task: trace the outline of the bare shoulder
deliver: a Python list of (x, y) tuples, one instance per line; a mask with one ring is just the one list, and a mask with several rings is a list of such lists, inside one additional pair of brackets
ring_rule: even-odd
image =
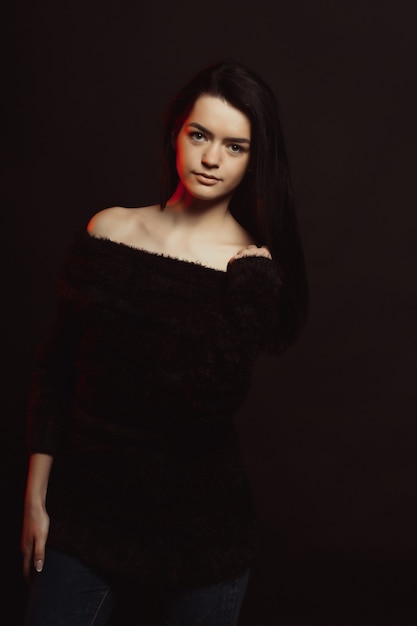
[(235, 231), (236, 235), (235, 244), (232, 256), (230, 257), (229, 264), (240, 258), (251, 256), (262, 256), (272, 260), (272, 256), (270, 250), (265, 246), (258, 245), (255, 240), (241, 225), (236, 222), (235, 227)]
[(118, 206), (114, 206), (102, 210), (93, 215), (87, 225), (87, 231), (93, 236), (119, 240), (123, 241), (127, 234), (131, 231), (134, 224), (146, 218), (146, 214), (150, 212), (154, 212), (156, 207), (152, 206), (133, 208), (129, 208)]
[(91, 234), (98, 237), (109, 237), (119, 225), (129, 218), (126, 207), (114, 206), (102, 210), (93, 215), (89, 221), (87, 227), (87, 231)]

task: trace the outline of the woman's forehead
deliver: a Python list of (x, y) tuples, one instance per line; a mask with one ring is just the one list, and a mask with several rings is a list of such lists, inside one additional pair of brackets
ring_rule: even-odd
[(228, 102), (220, 97), (207, 94), (202, 94), (196, 101), (185, 121), (186, 124), (193, 123), (200, 124), (212, 132), (222, 132), (232, 133), (231, 136), (250, 138), (250, 122), (248, 117), (241, 111), (233, 106)]

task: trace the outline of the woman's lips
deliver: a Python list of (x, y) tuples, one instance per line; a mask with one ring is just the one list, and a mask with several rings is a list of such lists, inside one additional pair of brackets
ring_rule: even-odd
[(215, 185), (220, 179), (216, 177), (211, 175), (207, 175), (199, 172), (193, 172), (194, 175), (198, 181), (205, 185)]

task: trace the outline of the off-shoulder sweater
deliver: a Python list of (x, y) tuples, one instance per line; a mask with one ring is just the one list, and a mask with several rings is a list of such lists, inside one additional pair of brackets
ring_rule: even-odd
[(52, 455), (54, 459), (47, 495), (47, 507), (50, 517), (49, 546), (61, 550), (108, 574), (151, 582), (190, 584), (206, 584), (230, 577), (250, 565), (256, 545), (256, 527), (249, 482), (240, 451), (234, 415), (247, 395), (256, 358), (272, 342), (278, 328), (276, 317), (279, 286), (273, 261), (260, 256), (236, 259), (225, 272), (187, 261), (146, 251), (106, 239), (95, 238), (82, 229), (75, 236), (58, 275), (58, 307), (53, 330), (36, 357), (28, 418), (28, 450)]

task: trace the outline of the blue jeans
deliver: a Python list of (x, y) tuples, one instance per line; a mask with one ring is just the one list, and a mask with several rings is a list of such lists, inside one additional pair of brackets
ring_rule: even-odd
[(126, 626), (236, 626), (246, 589), (249, 576), (248, 571), (232, 579), (208, 586), (185, 589), (175, 586), (150, 586), (137, 584), (129, 589), (120, 590), (104, 580), (80, 561), (54, 550), (48, 550), (42, 573), (35, 573), (31, 584), (23, 626), (99, 626), (115, 624)]

